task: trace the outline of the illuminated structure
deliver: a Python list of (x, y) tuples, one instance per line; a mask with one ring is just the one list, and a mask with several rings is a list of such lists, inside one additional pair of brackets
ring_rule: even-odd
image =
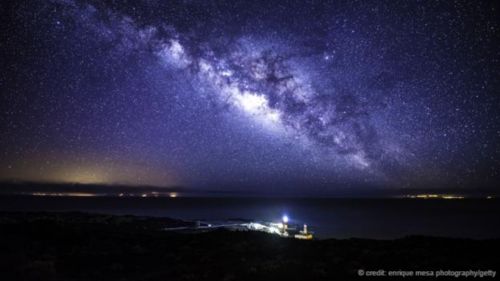
[(250, 230), (261, 231), (269, 233), (278, 235), (282, 237), (290, 237), (298, 239), (304, 239), (309, 240), (313, 239), (313, 234), (307, 230), (307, 224), (304, 224), (302, 230), (297, 231), (296, 227), (289, 225), (289, 219), (285, 214), (282, 218), (282, 222), (276, 223), (272, 222), (268, 223), (250, 222), (252, 223), (241, 224)]
[(165, 231), (195, 232), (202, 232), (209, 231), (221, 228), (237, 231), (259, 231), (286, 237), (309, 240), (313, 239), (313, 234), (307, 230), (307, 224), (304, 224), (302, 230), (297, 230), (296, 225), (289, 225), (289, 219), (286, 215), (282, 217), (282, 222), (244, 222), (246, 223), (228, 221), (210, 222), (195, 221), (194, 226), (188, 227), (184, 227), (164, 228)]
[(282, 231), (283, 233), (287, 233), (288, 223), (289, 219), (287, 215), (283, 215), (282, 219), (283, 223)]
[(307, 225), (305, 223), (303, 226), (303, 230), (299, 232), (300, 233), (294, 235), (294, 238), (301, 239), (309, 240), (313, 239), (313, 237), (312, 233), (309, 233), (307, 229)]

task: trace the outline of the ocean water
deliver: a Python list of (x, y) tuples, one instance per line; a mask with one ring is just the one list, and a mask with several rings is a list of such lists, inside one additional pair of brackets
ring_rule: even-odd
[(0, 196), (0, 211), (79, 211), (122, 215), (127, 214), (174, 218), (188, 220), (200, 220), (215, 221), (238, 218), (262, 221), (279, 221), (284, 214), (289, 216), (291, 223), (302, 224), (306, 223), (318, 238), (366, 238), (387, 239), (398, 238), (410, 235), (423, 235), (482, 239), (487, 238), (500, 238), (500, 199), (432, 200), (390, 199), (316, 199), (244, 198), (156, 198), (84, 197)]

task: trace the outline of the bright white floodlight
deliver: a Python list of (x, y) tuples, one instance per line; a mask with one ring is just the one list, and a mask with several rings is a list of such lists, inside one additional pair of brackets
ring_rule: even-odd
[(288, 223), (289, 219), (287, 215), (283, 215), (282, 220), (284, 223)]

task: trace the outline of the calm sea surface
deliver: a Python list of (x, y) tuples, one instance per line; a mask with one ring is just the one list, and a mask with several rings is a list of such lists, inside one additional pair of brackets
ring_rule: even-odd
[(191, 220), (223, 220), (235, 218), (268, 221), (279, 221), (283, 214), (287, 214), (293, 223), (307, 223), (319, 238), (348, 238), (352, 237), (369, 238), (397, 238), (409, 235), (424, 235), (473, 238), (500, 238), (500, 199), (436, 200), (370, 199), (302, 199), (254, 198), (126, 198), (100, 197), (43, 197), (21, 196), (0, 196), (0, 211), (81, 211), (98, 213), (143, 215)]

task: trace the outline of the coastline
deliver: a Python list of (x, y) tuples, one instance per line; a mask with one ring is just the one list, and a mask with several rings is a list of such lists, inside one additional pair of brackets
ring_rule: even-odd
[(361, 239), (331, 239), (307, 241), (284, 238), (262, 232), (217, 230), (208, 232), (185, 234), (161, 231), (166, 226), (187, 226), (193, 222), (154, 217), (122, 216), (74, 212), (0, 212), (0, 259), (2, 280), (246, 280), (328, 280), (358, 276), (358, 270), (466, 270), (473, 269), (490, 270), (499, 264), (500, 239), (475, 240), (438, 237), (412, 236), (389, 240)]

